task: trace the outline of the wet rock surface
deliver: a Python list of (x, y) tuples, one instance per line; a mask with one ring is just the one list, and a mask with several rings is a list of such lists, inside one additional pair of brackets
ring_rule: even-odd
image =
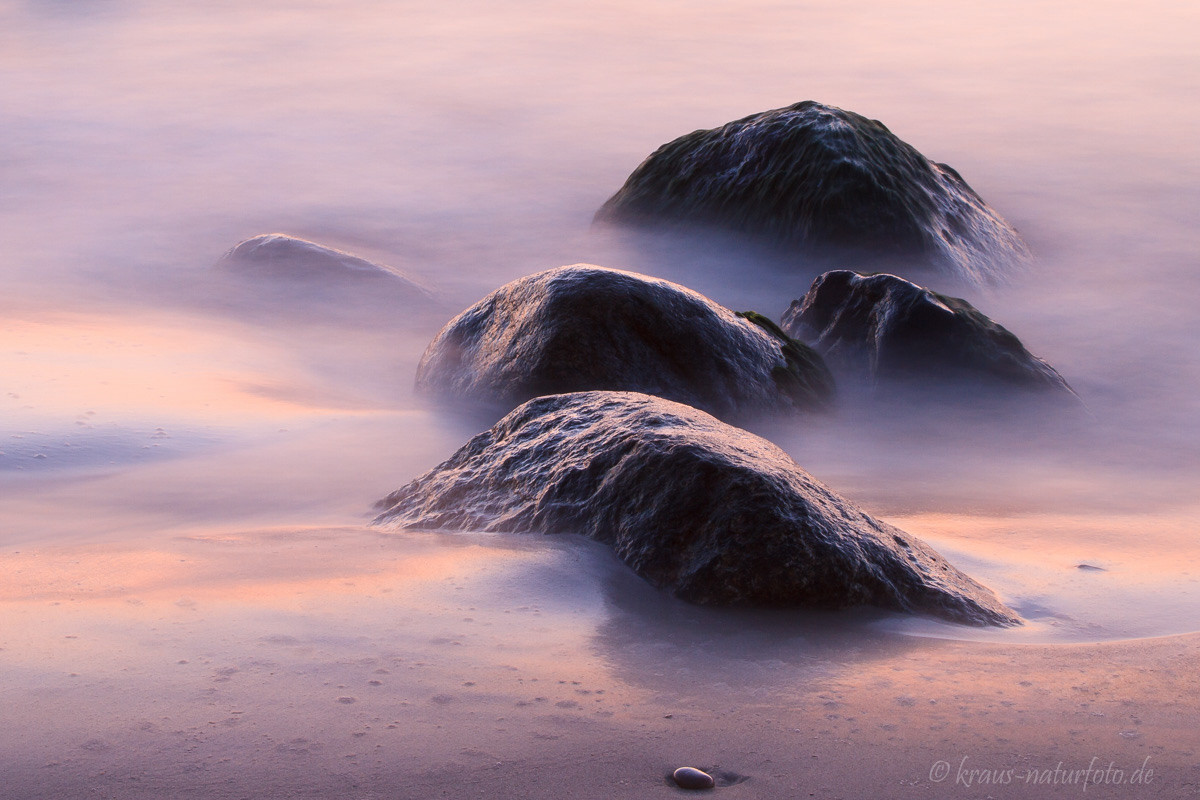
[(383, 499), (376, 524), (399, 528), (470, 531), (579, 533), (610, 545), (624, 562), (647, 581), (693, 603), (837, 609), (865, 604), (900, 611), (924, 613), (969, 625), (1012, 625), (1020, 622), (990, 591), (954, 568), (923, 542), (890, 525), (875, 520), (815, 480), (775, 445), (690, 407), (646, 395), (617, 392), (588, 392), (538, 398), (522, 405), (434, 469)]
[(1016, 263), (1026, 260), (1029, 252), (1018, 234), (950, 166), (933, 162), (889, 131), (881, 122), (837, 108), (809, 101), (756, 114), (711, 130), (699, 130), (663, 145), (645, 160), (596, 214), (597, 220), (639, 224), (673, 222), (716, 226), (761, 238), (807, 255), (842, 257), (944, 269), (978, 281), (999, 279)]
[(420, 295), (428, 294), (426, 290), (399, 270), (372, 262), (345, 252), (285, 234), (275, 233), (260, 235), (240, 242), (221, 257), (218, 266), (246, 277), (268, 278), (295, 281), (334, 281), (339, 283), (356, 282), (379, 284)]
[(811, 342), (835, 366), (868, 378), (905, 382), (953, 382), (995, 389), (1005, 387), (1075, 395), (1063, 378), (1046, 362), (1030, 353), (1015, 335), (974, 308), (969, 302), (937, 293), (891, 274), (864, 275), (842, 269), (819, 275), (803, 299), (793, 302), (783, 317), (782, 328), (790, 335)]
[(450, 321), (430, 344), (418, 365), (416, 387), (423, 394), (505, 410), (535, 396), (589, 390), (637, 391), (683, 402), (727, 419), (825, 408), (833, 396), (833, 380), (820, 356), (805, 344), (793, 341), (761, 314), (736, 314), (686, 287), (636, 274), (588, 265), (574, 265), (541, 272), (506, 284)]

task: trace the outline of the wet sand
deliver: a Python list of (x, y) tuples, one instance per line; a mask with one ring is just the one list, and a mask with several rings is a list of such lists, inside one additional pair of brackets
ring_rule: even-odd
[(353, 527), (187, 532), (148, 542), (39, 546), (6, 553), (1, 612), (7, 621), (3, 647), (5, 798), (58, 797), (675, 797), (666, 775), (681, 764), (713, 769), (729, 797), (1073, 797), (1110, 797), (1187, 797), (1200, 789), (1200, 739), (1196, 733), (1200, 636), (1054, 645), (955, 641), (886, 632), (887, 616), (712, 611), (688, 606), (650, 589), (597, 544), (571, 537), (386, 533)]

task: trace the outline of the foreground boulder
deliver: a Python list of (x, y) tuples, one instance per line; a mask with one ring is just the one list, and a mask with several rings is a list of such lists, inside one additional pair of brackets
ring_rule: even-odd
[(359, 283), (382, 286), (419, 295), (427, 294), (426, 290), (399, 270), (371, 262), (348, 253), (284, 234), (275, 233), (256, 236), (241, 242), (225, 253), (218, 262), (218, 266), (245, 276), (305, 282), (320, 282), (340, 284)]
[(682, 286), (641, 275), (587, 265), (571, 265), (532, 275), (505, 285), (450, 321), (429, 345), (417, 369), (417, 391), (448, 399), (508, 409), (534, 396), (601, 389), (644, 392), (696, 406), (726, 419), (823, 407), (832, 397), (833, 381), (820, 356), (757, 313), (738, 315)]
[(939, 294), (889, 274), (864, 275), (840, 269), (818, 276), (803, 299), (793, 302), (783, 317), (783, 329), (790, 335), (813, 342), (830, 362), (867, 378), (926, 383), (930, 381), (983, 384), (990, 388), (1010, 387), (1075, 395), (1063, 378), (1047, 363), (1029, 352), (1016, 336), (974, 308), (968, 301)]
[(645, 395), (614, 392), (589, 392), (539, 398), (522, 405), (434, 469), (380, 501), (376, 525), (432, 530), (579, 533), (610, 545), (627, 565), (648, 581), (694, 603), (839, 608), (868, 604), (886, 609), (925, 613), (968, 625), (1019, 625), (1019, 618), (985, 588), (963, 574), (918, 539), (870, 517), (816, 481), (775, 445), (690, 407)]
[(597, 211), (596, 219), (628, 223), (676, 222), (712, 225), (759, 237), (807, 255), (833, 256), (946, 269), (977, 281), (999, 278), (1011, 264), (1028, 258), (1027, 248), (1013, 228), (985, 203), (951, 167), (931, 161), (889, 131), (882, 123), (838, 108), (807, 101), (784, 108), (759, 113), (712, 130), (699, 130), (661, 146), (630, 175), (624, 186)]

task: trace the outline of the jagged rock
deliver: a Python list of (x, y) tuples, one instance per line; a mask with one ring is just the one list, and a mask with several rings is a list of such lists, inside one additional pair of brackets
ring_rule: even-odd
[(505, 285), (450, 321), (429, 345), (419, 365), (416, 381), (418, 391), (445, 398), (507, 409), (538, 395), (602, 389), (644, 392), (690, 404), (727, 419), (823, 407), (832, 397), (833, 381), (819, 356), (809, 347), (791, 339), (765, 317), (749, 312), (741, 316), (682, 286), (641, 275), (587, 265), (576, 265), (540, 272)]
[(428, 294), (426, 290), (399, 270), (371, 262), (348, 253), (284, 234), (275, 233), (256, 236), (241, 242), (225, 253), (218, 262), (219, 266), (245, 276), (313, 282), (361, 282), (379, 284), (421, 295)]
[(818, 276), (803, 299), (792, 302), (782, 321), (786, 334), (810, 341), (835, 365), (868, 378), (925, 383), (932, 381), (982, 384), (992, 388), (1007, 386), (1074, 394), (1063, 378), (1047, 363), (1028, 352), (1016, 336), (974, 308), (968, 301), (936, 293), (891, 274), (864, 275), (839, 269)]
[(677, 222), (716, 226), (760, 237), (810, 256), (854, 257), (859, 263), (875, 262), (942, 268), (979, 281), (1000, 278), (1013, 263), (1027, 260), (1028, 250), (1015, 230), (989, 207), (949, 165), (934, 163), (889, 131), (882, 123), (842, 109), (809, 101), (756, 114), (712, 130), (698, 130), (662, 146), (633, 171), (623, 187), (598, 210), (596, 219), (630, 223)]
[(685, 405), (636, 393), (587, 392), (537, 398), (520, 406), (438, 466), (382, 500), (376, 525), (426, 530), (579, 533), (610, 545), (620, 558), (647, 581), (693, 603), (838, 608), (867, 604), (887, 609), (924, 613), (967, 624), (1013, 625), (1020, 620), (987, 589), (960, 572), (920, 540), (872, 518), (811, 477), (775, 445)]

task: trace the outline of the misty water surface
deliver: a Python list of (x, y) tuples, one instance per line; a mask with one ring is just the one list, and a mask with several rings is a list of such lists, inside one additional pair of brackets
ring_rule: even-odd
[[(591, 227), (591, 214), (654, 147), (688, 131), (811, 98), (877, 118), (933, 159), (951, 164), (1029, 240), (1036, 261), (1001, 286), (982, 287), (925, 275), (932, 288), (969, 299), (1060, 370), (1086, 403), (1086, 413), (1062, 416), (1034, 407), (998, 411), (953, 398), (929, 408), (848, 400), (833, 418), (761, 427), (811, 472), (874, 513), (926, 538), (1024, 612), (1038, 635), (1105, 638), (1191, 631), (1200, 607), (1195, 487), (1200, 470), (1198, 289), (1200, 182), (1196, 10), (1177, 3), (1022, 3), (983, 8), (947, 3), (535, 3), (210, 3), (184, 8), (117, 0), (84, 4), (34, 1), (0, 3), (0, 280), (0, 409), (0, 527), (5, 547), (86, 546), (275, 527), (361, 525), (376, 499), (443, 459), (484, 424), (429, 408), (412, 395), (412, 373), (425, 345), (449, 317), (503, 282), (557, 265), (586, 261), (671, 278), (730, 306), (779, 316), (818, 273), (816, 265), (786, 264), (746, 244)], [(429, 303), (402, 307), (360, 294), (229, 280), (210, 269), (223, 252), (243, 238), (278, 230), (401, 268), (434, 290)]]

